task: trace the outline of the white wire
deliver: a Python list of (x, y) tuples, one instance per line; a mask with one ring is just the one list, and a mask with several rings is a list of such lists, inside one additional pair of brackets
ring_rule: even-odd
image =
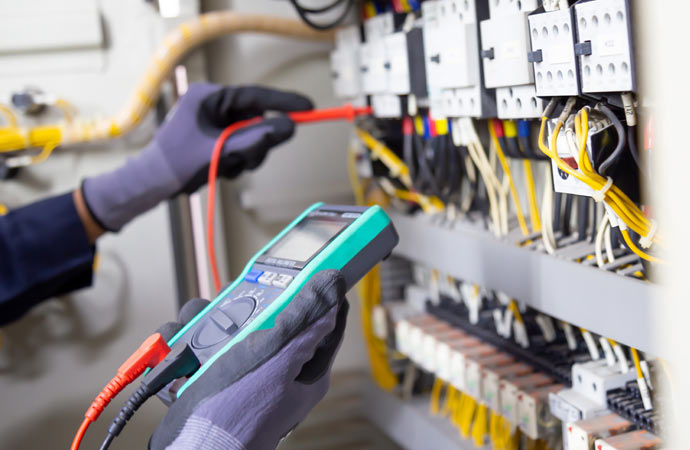
[(604, 215), (599, 225), (595, 242), (595, 251), (596, 259), (598, 267), (602, 267), (605, 263), (603, 258), (602, 251), (603, 242), (606, 231), (609, 226), (609, 219), (607, 214)]
[(553, 219), (552, 214), (554, 195), (552, 184), (551, 162), (547, 162), (545, 165), (545, 178), (544, 191), (542, 199), (542, 207), (541, 211), (542, 221), (542, 235), (543, 243), (547, 253), (551, 254), (555, 252), (557, 245), (553, 229)]
[(607, 256), (609, 262), (614, 262), (615, 258), (613, 251), (611, 239), (611, 234), (610, 232), (611, 228), (611, 224), (609, 220), (609, 223), (605, 232), (605, 235), (604, 239)]
[(482, 175), (489, 199), (492, 222), (494, 232), (497, 236), (501, 236), (502, 232), (502, 225), (500, 199), (496, 196), (501, 190), (498, 180), (495, 173), (490, 166), (487, 156), (475, 129), (474, 124), (470, 118), (459, 119), (459, 123), (464, 129), (467, 137), (468, 151), (475, 165)]

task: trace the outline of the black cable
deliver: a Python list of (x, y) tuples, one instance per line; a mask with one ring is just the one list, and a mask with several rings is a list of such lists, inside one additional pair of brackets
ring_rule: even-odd
[[(344, 0), (336, 0), (328, 5), (321, 7), (316, 8), (299, 5), (299, 8), (306, 13), (314, 14), (318, 14), (326, 12), (334, 8), (343, 3)], [(293, 5), (297, 4), (296, 0)]]
[(542, 160), (546, 160), (551, 159), (540, 151), (535, 151), (535, 150), (529, 138), (524, 136), (519, 136), (518, 141), (524, 153), (527, 157), (531, 159)]
[(565, 194), (566, 201), (563, 216), (562, 230), (564, 235), (569, 235), (571, 232), (571, 220), (573, 207), (574, 195), (570, 194)]
[(188, 344), (174, 346), (170, 353), (144, 377), (139, 388), (131, 395), (111, 424), (99, 450), (107, 450), (112, 443), (115, 437), (119, 435), (133, 415), (146, 400), (157, 393), (173, 380), (191, 375), (198, 370), (201, 364)]
[(629, 126), (627, 130), (628, 144), (629, 150), (637, 168), (640, 173), (643, 173), (641, 169), (638, 152), (637, 144), (636, 140), (637, 136), (636, 131), (636, 126)]
[(597, 107), (613, 124), (618, 136), (618, 141), (614, 150), (608, 158), (600, 164), (598, 171), (603, 176), (607, 176), (609, 170), (618, 160), (621, 156), (625, 148), (626, 142), (626, 133), (622, 123), (609, 107), (603, 104), (599, 104)]
[(296, 10), (301, 20), (314, 29), (323, 31), (331, 29), (337, 26), (346, 18), (354, 3), (354, 0), (348, 0), (345, 6), (341, 15), (331, 22), (326, 24), (318, 24), (314, 22), (308, 17), (309, 11), (301, 6), (296, 0), (289, 0), (290, 2)]
[(499, 138), (499, 142), (503, 149), (505, 154), (510, 157), (516, 159), (524, 159), (525, 155), (521, 152), (516, 138), (502, 137), (504, 138)]
[(109, 448), (113, 441), (115, 437), (115, 435), (111, 434), (107, 434), (100, 447), (100, 450), (106, 450)]
[(594, 243), (596, 240), (598, 222), (597, 213), (597, 206), (596, 202), (592, 201), (588, 201), (590, 202), (588, 203), (592, 205), (592, 217), (591, 221), (592, 225), (590, 239), (590, 243)]
[(553, 229), (554, 233), (559, 232), (561, 228), (561, 210), (562, 198), (563, 194), (559, 192), (554, 192), (553, 223)]
[(414, 143), (412, 134), (403, 134), (403, 158), (407, 166), (409, 171), (409, 175), (413, 185), (416, 187), (416, 179), (417, 175), (416, 166), (413, 147)]
[(421, 146), (421, 150), (416, 152), (418, 171), (419, 169), (419, 175), (420, 191), (426, 194), (438, 196), (439, 194), (439, 190), (429, 164), (429, 159), (432, 159), (434, 154), (433, 141), (424, 142), (420, 137)]
[(446, 136), (448, 152), (448, 179), (447, 188), (449, 195), (458, 194), (460, 190), (463, 176), (462, 165), (462, 161), (460, 155), (459, 148), (455, 146), (450, 135)]
[(577, 201), (578, 213), (577, 211), (578, 231), (578, 241), (585, 241), (587, 238), (587, 231), (589, 223), (589, 209), (590, 205), (589, 198), (584, 196), (578, 196)]

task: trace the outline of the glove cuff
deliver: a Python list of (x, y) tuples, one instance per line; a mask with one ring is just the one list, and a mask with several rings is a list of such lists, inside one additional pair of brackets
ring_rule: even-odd
[(118, 231), (136, 216), (154, 207), (161, 201), (171, 197), (180, 190), (181, 184), (165, 158), (159, 146), (154, 139), (138, 156), (128, 159), (123, 166), (111, 172), (85, 179), (82, 185), (83, 196), (87, 207), (95, 220), (105, 229), (111, 231)]
[(217, 450), (246, 450), (246, 448), (241, 442), (221, 428), (213, 424), (210, 420), (192, 415), (186, 422), (182, 430), (175, 441), (166, 448), (166, 450), (183, 450), (194, 449)]

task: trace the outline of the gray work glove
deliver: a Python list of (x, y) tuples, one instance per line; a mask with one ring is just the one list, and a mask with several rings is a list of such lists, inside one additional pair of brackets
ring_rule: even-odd
[(345, 282), (339, 271), (327, 270), (316, 274), (277, 317), (274, 328), (253, 332), (223, 355), (172, 404), (168, 412), (154, 432), (148, 446), (153, 450), (205, 449), (210, 450), (254, 450), (275, 449), (281, 439), (291, 431), (326, 394), (329, 384), (331, 366), (344, 332), (348, 307), (345, 297)]
[[(262, 115), (267, 111), (287, 112), (313, 109), (311, 101), (302, 95), (253, 86), (249, 87), (225, 87), (209, 84), (192, 84), (187, 92), (179, 101), (172, 114), (160, 128), (152, 142), (137, 156), (128, 160), (124, 166), (114, 171), (86, 179), (82, 187), (86, 203), (97, 222), (107, 230), (118, 231), (130, 220), (163, 201), (183, 192), (192, 193), (207, 182), (209, 164), (214, 143), (224, 128), (234, 122)], [(228, 178), (236, 177), (245, 170), (252, 170), (259, 166), (271, 148), (289, 139), (294, 134), (294, 124), (287, 116), (278, 116), (237, 131), (226, 142), (219, 164), (219, 175)]]

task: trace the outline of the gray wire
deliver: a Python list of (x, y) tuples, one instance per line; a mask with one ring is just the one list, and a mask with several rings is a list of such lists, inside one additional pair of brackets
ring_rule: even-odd
[(612, 111), (612, 110), (602, 103), (596, 106), (613, 124), (616, 130), (618, 137), (618, 142), (616, 147), (609, 157), (599, 166), (599, 173), (604, 176), (607, 176), (607, 174), (612, 165), (620, 158), (625, 148), (626, 142), (626, 132), (621, 122)]

